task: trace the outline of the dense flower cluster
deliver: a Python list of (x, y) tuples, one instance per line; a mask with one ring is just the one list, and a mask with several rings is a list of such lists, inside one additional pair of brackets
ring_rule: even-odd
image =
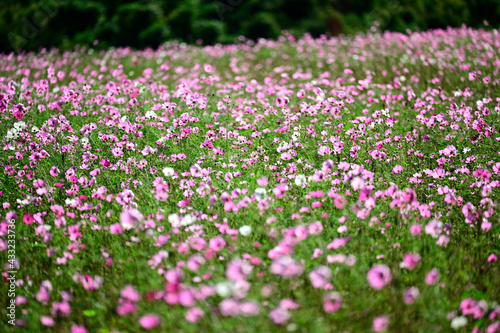
[(274, 331), (279, 324), (289, 331), (403, 331), (408, 324), (421, 331), (469, 328), (477, 332), (500, 332), (498, 300), (500, 237), (499, 215), (500, 159), (500, 37), (498, 32), (462, 28), (408, 34), (389, 33), (327, 39), (284, 35), (277, 41), (244, 41), (236, 45), (199, 47), (170, 43), (155, 50), (114, 49), (97, 53), (91, 49), (0, 55), (0, 254), (7, 259), (8, 221), (16, 220), (16, 257), (6, 261), (2, 274), (5, 283), (11, 266), (18, 270), (17, 291), (18, 325), (37, 332), (48, 326), (74, 332), (155, 330), (160, 331), (193, 331), (192, 324), (211, 331)]

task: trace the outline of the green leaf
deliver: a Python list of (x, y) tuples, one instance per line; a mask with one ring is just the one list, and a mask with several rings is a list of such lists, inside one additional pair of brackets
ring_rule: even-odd
[(87, 309), (89, 310), (84, 310), (83, 313), (85, 316), (90, 317), (94, 317), (96, 315), (96, 311), (92, 309)]

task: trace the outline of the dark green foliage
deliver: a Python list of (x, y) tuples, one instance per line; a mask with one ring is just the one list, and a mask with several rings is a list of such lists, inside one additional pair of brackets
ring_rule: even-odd
[(140, 1), (116, 0), (42, 0), (38, 1), (24, 0), (2, 0), (0, 13), (0, 51), (8, 52), (14, 50), (36, 50), (41, 47), (59, 47), (65, 49), (72, 48), (76, 45), (91, 45), (95, 40), (99, 40), (98, 48), (113, 46), (131, 46), (136, 48), (155, 47), (167, 40), (177, 40), (192, 43), (201, 40), (205, 44), (233, 42), (240, 35), (252, 39), (263, 38), (276, 38), (284, 29), (298, 35), (308, 32), (314, 36), (343, 33), (348, 34), (366, 30), (378, 22), (378, 29), (398, 31), (439, 28), (450, 26), (456, 27), (464, 23), (472, 27), (482, 27), (485, 20), (493, 27), (499, 26), (500, 2), (496, 0), (273, 0), (144, 0)]

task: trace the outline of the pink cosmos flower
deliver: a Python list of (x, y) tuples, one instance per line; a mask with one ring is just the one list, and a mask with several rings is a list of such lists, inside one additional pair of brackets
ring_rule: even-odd
[(403, 300), (405, 304), (409, 305), (414, 303), (418, 297), (419, 297), (420, 293), (419, 289), (416, 287), (409, 287), (405, 292), (403, 296)]
[(278, 184), (273, 190), (273, 192), (277, 198), (283, 198), (288, 190), (288, 186), (285, 184)]
[(244, 317), (256, 316), (260, 313), (260, 308), (257, 302), (253, 301), (247, 301), (249, 302), (244, 302), (240, 303), (239, 308), (240, 306), (240, 311), (241, 315), (246, 316)]
[(142, 327), (147, 330), (150, 330), (157, 326), (160, 322), (160, 321), (157, 315), (153, 314), (146, 314), (139, 319), (139, 322)]
[(109, 229), (111, 234), (122, 234), (123, 232), (123, 230), (120, 224), (119, 223), (115, 223), (115, 224), (110, 225)]
[(83, 326), (77, 325), (72, 325), (71, 329), (71, 333), (88, 333), (87, 329)]
[(368, 271), (367, 278), (369, 283), (372, 288), (379, 290), (386, 286), (387, 284), (391, 283), (392, 279), (391, 271), (390, 271), (389, 267), (384, 264), (376, 264)]
[(269, 316), (274, 323), (278, 325), (282, 325), (286, 323), (290, 318), (291, 314), (288, 310), (281, 307), (278, 307), (270, 311)]
[(26, 213), (23, 216), (23, 222), (28, 225), (31, 225), (33, 223), (34, 219), (32, 214)]
[(401, 262), (401, 267), (404, 268), (411, 270), (415, 269), (417, 265), (420, 261), (420, 255), (418, 254), (408, 253), (404, 258), (402, 264)]
[(343, 300), (339, 292), (332, 292), (330, 293), (329, 293), (323, 297), (323, 308), (326, 313), (330, 313), (337, 312), (340, 308), (343, 302)]
[(55, 323), (52, 317), (48, 316), (42, 316), (41, 315), (40, 320), (42, 324), (43, 325), (48, 327), (52, 327), (56, 324)]
[(360, 177), (354, 177), (351, 181), (351, 185), (353, 189), (354, 190), (356, 191), (361, 190), (365, 187), (365, 183), (363, 179)]
[(403, 167), (400, 165), (396, 165), (393, 169), (391, 173), (394, 174), (398, 174), (402, 172), (403, 171)]
[(126, 285), (121, 291), (120, 293), (121, 297), (128, 300), (132, 302), (138, 302), (141, 298), (141, 296), (139, 292), (131, 285)]
[(144, 219), (143, 215), (137, 210), (135, 209), (131, 209), (129, 210), (124, 210), (120, 215), (120, 221), (121, 225), (125, 230), (129, 230), (132, 229), (140, 222)]
[(226, 246), (226, 242), (224, 240), (221, 236), (217, 236), (217, 237), (210, 239), (209, 244), (210, 249), (216, 252), (220, 251), (221, 250)]
[(204, 313), (199, 307), (191, 307), (193, 308), (189, 308), (185, 315), (186, 322), (187, 321), (191, 323), (195, 323), (197, 322), (203, 317)]
[(276, 106), (279, 107), (285, 107), (288, 102), (288, 98), (284, 97), (280, 97), (276, 98)]
[(264, 177), (257, 179), (257, 184), (262, 187), (263, 187), (267, 186), (268, 182), (268, 178)]
[(429, 285), (431, 285), (435, 284), (438, 279), (440, 275), (439, 270), (436, 268), (432, 268), (426, 276), (425, 279), (425, 283)]
[(311, 235), (317, 235), (321, 234), (323, 230), (323, 226), (321, 222), (319, 221), (318, 221), (311, 223), (308, 227), (308, 233)]
[(233, 299), (226, 299), (219, 303), (219, 309), (222, 315), (225, 316), (236, 316), (238, 315), (240, 311), (239, 309), (239, 305), (237, 301)]
[(245, 261), (244, 261), (240, 259), (233, 259), (228, 265), (226, 269), (226, 277), (231, 280), (237, 281), (239, 280), (243, 280), (247, 279), (249, 275), (252, 271), (253, 267)]
[(317, 288), (322, 288), (328, 283), (331, 278), (332, 274), (331, 275), (331, 270), (329, 267), (321, 265), (317, 267), (309, 274), (309, 278), (314, 288), (319, 289)]
[(441, 221), (434, 219), (433, 218), (425, 227), (425, 232), (435, 238), (437, 238), (442, 231), (443, 224)]
[(384, 332), (388, 330), (390, 319), (388, 316), (384, 315), (382, 316), (376, 317), (373, 322), (372, 330), (375, 332)]
[(413, 236), (416, 236), (420, 234), (422, 229), (422, 225), (420, 224), (413, 224), (410, 228), (410, 230)]
[(300, 307), (298, 303), (291, 299), (284, 299), (280, 301), (279, 307), (289, 310), (290, 309), (296, 310)]
[(331, 154), (331, 151), (329, 147), (325, 146), (321, 146), (318, 151), (318, 153), (320, 156), (329, 155)]
[(81, 283), (85, 290), (94, 291), (95, 291), (100, 288), (101, 285), (103, 281), (101, 277), (96, 275), (97, 276), (93, 277), (90, 275), (84, 275), (79, 277)]
[(124, 316), (137, 311), (137, 305), (128, 301), (121, 299), (119, 299), (120, 304), (116, 307), (116, 311), (119, 315)]
[(271, 267), (271, 272), (274, 274), (279, 275), (285, 278), (292, 278), (301, 274), (302, 274), (304, 267), (296, 262), (289, 256), (282, 256), (272, 262)]

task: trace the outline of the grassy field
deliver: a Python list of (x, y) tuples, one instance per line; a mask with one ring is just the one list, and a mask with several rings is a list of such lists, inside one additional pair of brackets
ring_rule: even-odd
[(205, 47), (168, 43), (156, 50), (112, 49), (100, 52), (84, 48), (65, 53), (55, 50), (0, 56), (0, 257), (2, 264), (0, 327), (1, 332), (319, 332), (500, 332), (499, 208), (500, 140), (500, 37), (498, 32), (462, 28), (409, 34), (372, 34), (332, 39), (284, 36), (278, 40)]

